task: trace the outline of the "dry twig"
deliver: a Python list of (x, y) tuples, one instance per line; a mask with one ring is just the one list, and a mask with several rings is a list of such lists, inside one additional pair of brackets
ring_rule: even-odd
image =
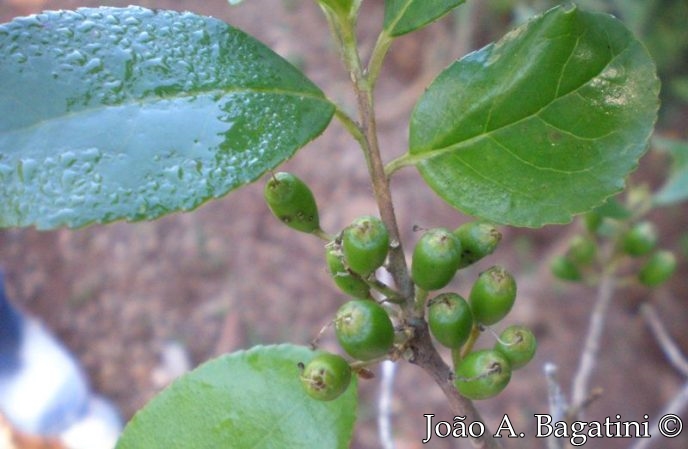
[(652, 430), (651, 437), (646, 439), (640, 439), (629, 448), (632, 449), (649, 449), (653, 442), (661, 441), (654, 436), (658, 435), (656, 432), (659, 426), (661, 418), (671, 414), (677, 415), (683, 412), (688, 404), (688, 360), (674, 341), (669, 334), (656, 311), (648, 302), (641, 306), (641, 312), (662, 350), (673, 367), (683, 375), (686, 379), (679, 393), (658, 413), (657, 418), (649, 425)]
[(591, 316), (588, 330), (580, 363), (574, 377), (571, 400), (573, 409), (579, 414), (583, 411), (583, 404), (589, 403), (591, 396), (589, 386), (590, 378), (597, 362), (597, 358), (602, 337), (608, 309), (613, 297), (615, 286), (615, 278), (613, 273), (605, 273), (600, 281), (598, 288), (597, 297)]

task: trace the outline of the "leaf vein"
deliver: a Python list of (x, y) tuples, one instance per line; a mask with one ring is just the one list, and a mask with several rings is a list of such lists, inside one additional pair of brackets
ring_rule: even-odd
[(424, 152), (424, 156), (419, 154), (418, 160), (430, 160), (455, 150), (470, 146), (473, 143), (490, 136), (504, 129), (515, 126), (534, 117), (542, 118), (540, 115), (556, 101), (569, 95), (574, 94), (578, 94), (580, 90), (602, 74), (607, 68), (629, 48), (628, 43), (626, 47), (615, 56), (609, 59), (599, 70), (596, 74), (592, 76), (570, 91), (553, 98), (537, 110), (516, 120), (498, 127), (489, 130), (482, 133), (444, 147), (441, 147)]

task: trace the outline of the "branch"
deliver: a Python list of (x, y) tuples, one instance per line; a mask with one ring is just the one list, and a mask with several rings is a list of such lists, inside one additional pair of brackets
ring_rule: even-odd
[[(401, 294), (408, 302), (412, 301), (414, 290), (409, 276), (392, 199), (389, 179), (385, 173), (379, 145), (373, 94), (374, 87), (379, 70), (368, 71), (363, 68), (358, 50), (354, 22), (349, 20), (337, 21), (335, 17), (329, 16), (329, 21), (352, 81), (359, 113), (359, 124), (357, 128), (345, 115), (338, 114), (339, 119), (344, 119), (345, 126), (352, 131), (364, 152), (375, 197), (381, 218), (388, 230), (390, 237), (389, 270)], [(376, 67), (381, 64), (392, 40), (383, 38), (384, 32), (375, 48), (372, 64)]]
[(560, 386), (556, 379), (556, 374), (558, 369), (556, 365), (552, 363), (546, 363), (543, 368), (547, 382), (549, 410), (553, 421), (560, 421), (564, 419), (568, 407), (566, 399)]
[[(669, 414), (677, 415), (681, 414), (688, 404), (688, 380), (683, 386), (681, 390), (673, 400), (662, 409), (657, 418), (650, 425), (650, 429), (658, 429), (661, 418)], [(653, 442), (662, 441), (660, 439), (661, 435), (657, 434), (657, 432), (653, 432), (649, 438), (638, 439), (636, 443), (632, 445), (629, 449), (647, 449), (651, 447)]]
[[(414, 311), (415, 291), (409, 272), (398, 226), (391, 193), (389, 178), (386, 173), (379, 146), (373, 90), (383, 59), (392, 41), (383, 36), (378, 42), (371, 62), (372, 70), (365, 70), (362, 66), (352, 22), (336, 22), (331, 16), (330, 23), (341, 50), (344, 61), (352, 80), (359, 112), (359, 128), (363, 133), (357, 137), (364, 151), (375, 198), (382, 219), (390, 235), (390, 247), (387, 267), (403, 300), (400, 306), (407, 313)], [(483, 421), (471, 401), (459, 394), (452, 380), (453, 374), (433, 345), (425, 320), (411, 317), (414, 335), (407, 344), (413, 354), (408, 361), (416, 364), (429, 373), (442, 390), (447, 398), (451, 409), (457, 416), (465, 416), (467, 422)], [(475, 447), (483, 449), (499, 449), (502, 445), (488, 432), (473, 441)], [(353, 122), (347, 122), (350, 127)]]
[(610, 270), (603, 273), (598, 289), (596, 301), (591, 315), (586, 339), (578, 368), (574, 376), (572, 392), (572, 406), (577, 415), (581, 412), (583, 404), (587, 403), (590, 396), (589, 381), (596, 364), (608, 309), (613, 297), (615, 286), (615, 277), (613, 272)]
[(389, 178), (386, 176), (379, 146), (374, 109), (373, 94), (368, 89), (368, 81), (355, 79), (355, 88), (359, 106), (361, 124), (368, 143), (369, 157), (369, 170), (374, 192), (381, 218), (388, 230), (390, 237), (389, 270), (399, 290), (406, 299), (412, 300), (414, 293), (413, 285), (410, 279), (393, 204), (389, 182)]
[[(688, 380), (688, 360), (674, 341), (669, 334), (655, 310), (648, 302), (641, 306), (641, 313), (648, 324), (652, 332), (671, 365), (676, 369)], [(650, 425), (650, 429), (658, 429), (662, 418), (669, 414), (678, 415), (688, 406), (688, 381), (686, 381), (680, 391), (658, 414), (658, 418), (654, 420)], [(653, 442), (658, 441), (658, 438), (652, 438), (656, 435), (653, 433), (651, 438), (641, 439), (631, 446), (630, 449), (647, 449), (651, 447)]]
[(665, 355), (674, 368), (686, 378), (688, 378), (688, 359), (682, 353), (680, 349), (671, 337), (662, 322), (656, 311), (650, 303), (645, 303), (641, 306), (640, 310), (647, 323)]
[[(457, 416), (465, 416), (465, 422), (482, 422), (487, 427), (480, 414), (475, 407), (472, 401), (460, 395), (453, 383), (453, 373), (433, 346), (427, 326), (423, 320), (415, 326), (416, 337), (410, 342), (409, 347), (413, 352), (413, 356), (409, 361), (419, 366), (430, 375), (442, 390), (447, 398), (452, 413)], [(476, 449), (500, 449), (501, 445), (498, 439), (494, 438), (488, 429), (484, 435), (471, 441)]]
[[(544, 371), (547, 384), (549, 409), (550, 414), (554, 422), (560, 421), (565, 418), (567, 407), (566, 400), (559, 384), (556, 379), (557, 366), (552, 363), (546, 363), (544, 366)], [(547, 449), (562, 449), (562, 439), (555, 437), (551, 437), (547, 439)]]

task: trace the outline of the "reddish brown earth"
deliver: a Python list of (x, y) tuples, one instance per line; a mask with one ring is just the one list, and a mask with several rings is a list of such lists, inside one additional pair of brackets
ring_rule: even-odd
[[(262, 201), (262, 181), (185, 214), (177, 214), (149, 223), (119, 223), (73, 231), (0, 230), (0, 265), (6, 271), (9, 291), (22, 306), (45, 320), (85, 364), (95, 388), (115, 401), (128, 418), (159, 390), (153, 374), (167, 342), (177, 341), (187, 349), (194, 365), (223, 353), (261, 344), (309, 342), (345, 299), (334, 289), (322, 263), (323, 243), (285, 228), (272, 217)], [(562, 248), (561, 242), (570, 231), (564, 227), (548, 227), (541, 230), (504, 230), (503, 246), (490, 259), (459, 276), (452, 287), (466, 294), (473, 276), (490, 264), (501, 263), (516, 274), (519, 284), (518, 302), (508, 321), (531, 325), (541, 344), (534, 362), (516, 373), (505, 394), (477, 405), (493, 429), (506, 412), (516, 429), (534, 435), (534, 413), (547, 413), (547, 399), (542, 367), (546, 361), (559, 365), (559, 379), (567, 392), (578, 360), (595, 291), (553, 281), (541, 263)], [(667, 363), (636, 309), (641, 302), (650, 299), (645, 289), (623, 290), (616, 295), (602, 342), (602, 355), (591, 386), (604, 388), (603, 395), (589, 408), (589, 420), (620, 414), (623, 419), (640, 419), (644, 413), (653, 418), (685, 381)], [(137, 2), (142, 6), (192, 11), (216, 16), (255, 35), (282, 55), (293, 60), (334, 99), (352, 106), (349, 83), (328, 36), (325, 22), (314, 2), (247, 0), (240, 7), (230, 8), (225, 0), (197, 1), (154, 0)], [(467, 49), (454, 43), (451, 21), (443, 21), (397, 42), (384, 69), (377, 98), (383, 151), (387, 161), (403, 152), (407, 139), (406, 121), (414, 101), (434, 74)], [(306, 147), (284, 167), (299, 174), (311, 185), (320, 204), (323, 228), (334, 233), (359, 215), (375, 213), (375, 205), (366, 178), (364, 159), (353, 141), (336, 121), (320, 138)], [(398, 449), (420, 448), (426, 430), (423, 414), (434, 413), (437, 419), (452, 419), (441, 392), (419, 368), (404, 363), (399, 367), (392, 410)], [(393, 180), (394, 196), (407, 249), (418, 237), (412, 232), (413, 225), (454, 227), (467, 219), (437, 199), (411, 169), (400, 172)], [(688, 353), (686, 292), (688, 288), (684, 253), (678, 275), (651, 299), (681, 347)], [(380, 448), (375, 428), (377, 380), (362, 382), (363, 397), (353, 449)], [(34, 0), (30, 1), (0, 1), (0, 21), (48, 7), (52, 9), (99, 5), (126, 6), (131, 1)], [(662, 210), (655, 216), (662, 230), (662, 244), (674, 246), (686, 230), (686, 208)], [(381, 1), (368, 0), (361, 18), (361, 44), (369, 52), (382, 16)], [(665, 171), (665, 161), (655, 154), (644, 158), (638, 179), (657, 179)], [(504, 442), (507, 448), (545, 448), (544, 442), (529, 438)], [(606, 440), (590, 443), (584, 447), (628, 448), (629, 440)], [(467, 442), (434, 439), (426, 448), (470, 447)], [(685, 448), (688, 437), (660, 441), (655, 448)], [(476, 44), (487, 38), (487, 33), (477, 33)], [(326, 336), (324, 344), (334, 347), (331, 334)], [(478, 24), (486, 20), (478, 8)]]

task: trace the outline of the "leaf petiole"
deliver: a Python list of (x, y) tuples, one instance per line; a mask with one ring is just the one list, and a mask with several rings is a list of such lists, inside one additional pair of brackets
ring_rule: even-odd
[(403, 155), (394, 159), (386, 164), (384, 170), (385, 174), (387, 178), (391, 177), (394, 173), (402, 168), (409, 166), (415, 165), (423, 159), (428, 157), (427, 156), (423, 157), (415, 156), (407, 152)]

